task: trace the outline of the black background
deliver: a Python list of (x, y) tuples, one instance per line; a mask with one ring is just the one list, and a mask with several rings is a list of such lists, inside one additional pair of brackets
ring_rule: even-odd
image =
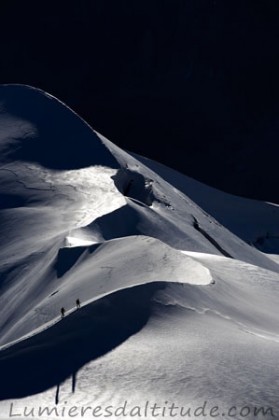
[(277, 0), (241, 0), (237, 1), (205, 0), (92, 0), (46, 2), (0, 0), (0, 83), (24, 83), (44, 89), (68, 104), (95, 128), (119, 146), (162, 162), (188, 175), (224, 190), (238, 194), (279, 203), (278, 173), (279, 95), (279, 9)]

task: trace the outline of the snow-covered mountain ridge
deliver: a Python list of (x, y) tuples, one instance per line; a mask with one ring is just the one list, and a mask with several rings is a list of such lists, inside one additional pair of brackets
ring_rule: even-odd
[[(61, 102), (44, 92), (25, 86), (1, 86), (0, 91), (0, 159), (1, 188), (0, 217), (0, 300), (0, 362), (3, 379), (0, 389), (1, 404), (5, 413), (11, 399), (27, 397), (28, 404), (37, 404), (36, 398), (49, 404), (57, 386), (66, 386), (73, 372), (78, 375), (73, 394), (64, 399), (69, 404), (89, 404), (91, 399), (104, 403), (112, 399), (116, 403), (128, 398), (134, 401), (175, 397), (182, 403), (184, 397), (194, 405), (203, 399), (216, 401), (225, 408), (247, 397), (250, 404), (267, 404), (278, 409), (275, 397), (278, 380), (278, 324), (279, 266), (277, 262), (279, 206), (268, 203), (261, 203), (228, 195), (201, 184), (147, 159), (129, 154), (96, 132)], [(213, 346), (215, 350), (209, 366), (201, 354)], [(224, 371), (218, 375), (211, 370), (220, 363), (222, 357)], [(244, 360), (243, 351), (254, 359), (253, 366)], [(127, 372), (127, 362), (137, 366), (135, 373)], [(231, 359), (238, 360), (233, 369), (229, 370)], [(82, 307), (76, 311), (76, 299), (80, 299)], [(155, 377), (147, 369), (153, 362)], [(269, 366), (265, 364), (266, 350), (269, 354)], [(63, 320), (60, 313), (62, 306), (66, 311)], [(263, 368), (262, 384), (257, 378)], [(240, 399), (237, 391), (240, 385), (243, 391)], [(109, 379), (105, 369), (114, 373)], [(132, 361), (136, 351), (138, 362)], [(98, 383), (93, 379), (98, 371)], [(146, 366), (147, 372), (139, 367)]]

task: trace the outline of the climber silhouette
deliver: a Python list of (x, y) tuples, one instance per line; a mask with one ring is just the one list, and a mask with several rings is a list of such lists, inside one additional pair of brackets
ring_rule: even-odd
[(65, 315), (65, 309), (63, 306), (61, 309), (61, 317), (63, 318)]
[(78, 298), (76, 301), (76, 307), (79, 308), (80, 308), (81, 304), (80, 305), (80, 301)]

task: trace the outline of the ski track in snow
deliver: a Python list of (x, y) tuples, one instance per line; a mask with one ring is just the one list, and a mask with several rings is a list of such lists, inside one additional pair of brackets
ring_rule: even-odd
[[(234, 324), (240, 328), (241, 330), (245, 332), (253, 335), (262, 339), (274, 341), (274, 342), (279, 343), (279, 335), (270, 335), (266, 332), (265, 331), (259, 332), (257, 332), (249, 330), (249, 327), (242, 323), (236, 320), (235, 320), (229, 316), (223, 314), (216, 310), (209, 308), (202, 307), (198, 308), (190, 306), (184, 305), (183, 304), (183, 308), (186, 309), (193, 311), (199, 315), (206, 315), (207, 313), (211, 313), (216, 315), (221, 318)], [(172, 305), (171, 303), (168, 305)]]

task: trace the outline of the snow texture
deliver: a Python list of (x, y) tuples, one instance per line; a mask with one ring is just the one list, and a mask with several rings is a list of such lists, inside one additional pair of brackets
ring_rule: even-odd
[[(213, 189), (148, 159), (125, 152), (91, 128), (68, 107), (50, 95), (28, 86), (0, 86), (0, 291), (0, 365), (1, 373), (0, 396), (0, 420), (8, 419), (12, 402), (15, 411), (28, 418), (23, 408), (53, 407), (60, 408), (119, 405), (126, 401), (131, 406), (144, 406), (147, 401), (163, 405), (167, 402), (193, 409), (206, 402), (209, 407), (218, 406), (221, 414), (217, 418), (229, 419), (228, 410), (232, 407), (258, 406), (271, 407), (274, 412), (256, 417), (268, 419), (279, 417), (278, 391), (279, 383), (279, 286), (278, 231), (279, 209), (277, 205), (235, 197)], [(81, 308), (77, 310), (76, 299), (81, 301)], [(141, 418), (128, 413), (125, 418)], [(66, 316), (61, 317), (62, 306)]]

